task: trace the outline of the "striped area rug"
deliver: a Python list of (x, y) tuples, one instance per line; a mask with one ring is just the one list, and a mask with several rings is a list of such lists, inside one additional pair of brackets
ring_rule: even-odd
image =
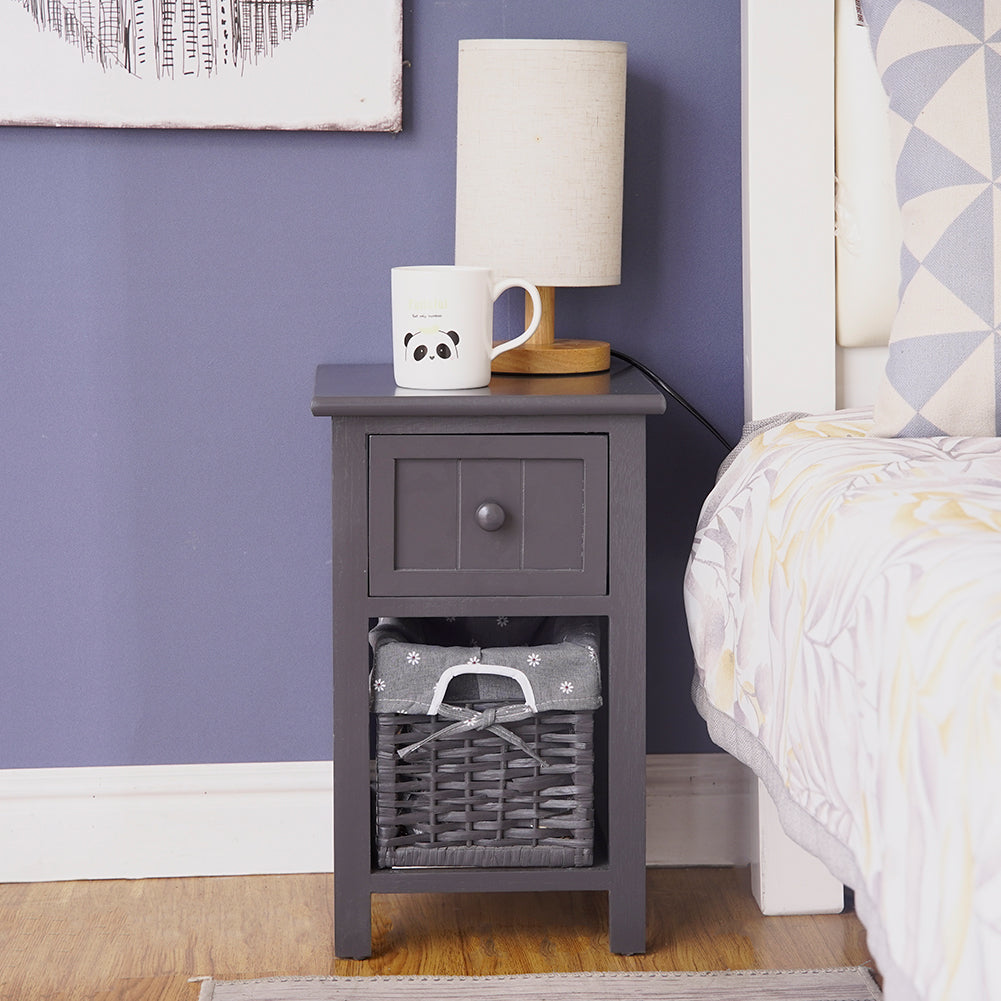
[(374, 976), (370, 977), (289, 977), (239, 981), (217, 981), (203, 977), (199, 1001), (509, 1001), (623, 1001), (847, 1001), (878, 1001), (882, 996), (867, 968), (857, 967), (821, 970), (765, 971), (733, 971), (702, 973), (584, 973), (465, 977)]

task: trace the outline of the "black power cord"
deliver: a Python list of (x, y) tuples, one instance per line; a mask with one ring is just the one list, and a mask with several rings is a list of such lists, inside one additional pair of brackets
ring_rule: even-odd
[(645, 365), (628, 355), (613, 348), (609, 350), (611, 355), (636, 368), (666, 395), (675, 401), (700, 423), (729, 451), (734, 447), (709, 420), (676, 391), (667, 384), (664, 380)]

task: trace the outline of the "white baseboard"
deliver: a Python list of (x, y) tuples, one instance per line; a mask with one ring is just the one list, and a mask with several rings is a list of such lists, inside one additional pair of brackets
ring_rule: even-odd
[(0, 770), (0, 882), (11, 882), (323, 871), (332, 871), (331, 762), (278, 763)]
[(743, 865), (751, 861), (756, 806), (755, 802), (756, 778), (745, 766), (727, 754), (719, 753), (647, 755), (647, 865), (652, 866), (720, 866)]
[[(0, 882), (14, 882), (332, 871), (332, 767), (330, 762), (275, 763), (0, 770)], [(744, 767), (725, 754), (653, 755), (647, 758), (647, 857), (649, 866), (730, 865), (749, 863), (750, 832), (753, 821), (752, 779)]]

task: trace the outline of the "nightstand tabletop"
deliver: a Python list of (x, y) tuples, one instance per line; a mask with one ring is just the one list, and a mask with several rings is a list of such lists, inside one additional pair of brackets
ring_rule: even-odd
[(321, 365), (317, 367), (312, 408), (313, 415), (321, 417), (350, 416), (510, 416), (528, 413), (535, 415), (586, 414), (659, 414), (665, 410), (665, 399), (637, 369), (614, 359), (610, 371), (584, 375), (533, 376), (495, 375), (488, 386), (480, 389), (455, 391), (406, 390), (395, 385), (392, 365)]

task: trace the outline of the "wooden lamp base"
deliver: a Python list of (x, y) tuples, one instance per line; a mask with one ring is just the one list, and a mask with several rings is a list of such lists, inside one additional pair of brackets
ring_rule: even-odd
[[(555, 338), (555, 288), (540, 286), (539, 291), (542, 302), (542, 318), (538, 328), (525, 344), (501, 354), (493, 360), (491, 367), (493, 373), (533, 375), (574, 374), (606, 371), (610, 365), (610, 344), (601, 341)], [(531, 298), (526, 295), (526, 323), (531, 321), (533, 308)]]

